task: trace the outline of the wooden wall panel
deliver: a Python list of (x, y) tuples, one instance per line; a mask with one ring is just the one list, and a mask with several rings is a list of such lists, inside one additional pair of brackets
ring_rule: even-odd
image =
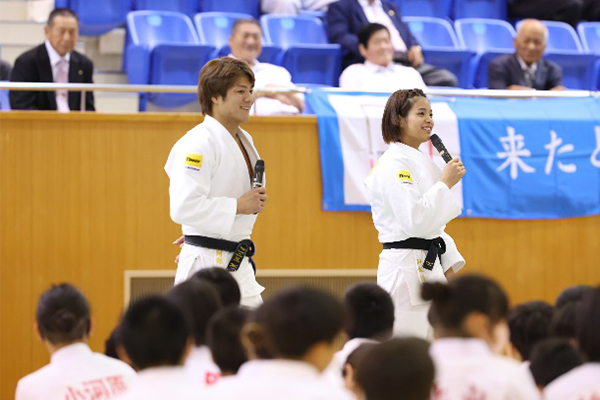
[[(119, 115), (10, 112), (0, 115), (0, 398), (11, 398), (18, 378), (47, 363), (48, 356), (42, 344), (35, 339), (32, 327), (37, 297), (54, 282), (69, 281), (79, 286), (92, 302), (95, 327), (91, 345), (98, 352), (121, 312), (123, 301), (123, 271), (127, 269), (174, 269), (173, 260), (178, 251), (171, 243), (180, 233), (168, 214), (168, 181), (163, 167), (171, 147), (180, 136), (201, 121), (202, 116), (187, 114), (147, 114)], [(370, 215), (365, 213), (325, 213), (321, 211), (321, 182), (316, 117), (254, 117), (244, 127), (251, 133), (266, 164), (269, 199), (264, 213), (259, 216), (253, 237), (257, 245), (256, 264), (265, 269), (305, 269), (318, 268), (361, 269), (376, 268), (380, 249)], [(453, 221), (448, 228), (466, 259), (469, 271), (486, 273), (498, 279), (506, 288), (514, 302), (535, 299), (552, 300), (567, 284), (600, 282), (600, 270), (596, 265), (596, 251), (600, 239), (600, 216), (554, 221), (510, 221), (463, 219)]]

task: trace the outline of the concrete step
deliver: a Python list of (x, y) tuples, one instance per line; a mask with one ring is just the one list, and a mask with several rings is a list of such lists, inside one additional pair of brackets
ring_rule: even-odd
[(97, 112), (118, 113), (134, 113), (138, 112), (138, 106), (139, 102), (137, 93), (95, 92), (95, 104)]
[[(4, 20), (0, 22), (0, 45), (7, 44), (17, 45), (21, 44), (26, 45), (33, 45), (41, 43), (45, 40), (44, 27), (45, 23), (26, 21), (8, 21)], [(3, 3), (1, 0), (0, 4)]]
[(122, 72), (110, 71), (104, 71), (96, 69), (94, 72), (93, 77), (94, 83), (103, 84), (128, 84), (128, 80), (126, 74)]
[(0, 16), (2, 20), (23, 21), (32, 21), (45, 22), (49, 14), (54, 7), (54, 0), (30, 0), (26, 1), (22, 0), (0, 0)]

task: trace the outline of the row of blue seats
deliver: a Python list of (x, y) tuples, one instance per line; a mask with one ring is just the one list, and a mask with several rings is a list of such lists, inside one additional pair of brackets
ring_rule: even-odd
[[(446, 20), (436, 18), (418, 17), (406, 17), (404, 20), (423, 48), (426, 61), (433, 64), (442, 66), (454, 72), (459, 79), (459, 86), (466, 88), (487, 88), (487, 71), (489, 62), (500, 55), (514, 53), (513, 43), (516, 33), (515, 28), (506, 21), (489, 19), (466, 19), (456, 20), (453, 26)], [(597, 90), (600, 86), (600, 22), (583, 22), (578, 25), (579, 36), (574, 28), (564, 22), (542, 21), (548, 29), (547, 47), (544, 56), (560, 65), (563, 70), (563, 83), (568, 89)]]
[[(80, 33), (85, 36), (99, 36), (125, 23), (127, 12), (139, 10), (168, 11), (180, 12), (192, 17), (199, 12), (231, 12), (248, 14), (258, 19), (260, 13), (260, 0), (116, 0), (90, 1), (86, 0), (55, 0), (55, 7), (70, 8), (78, 14), (80, 21)], [(506, 0), (393, 0), (399, 7), (403, 16), (425, 16), (456, 19), (467, 18), (483, 18), (506, 19), (507, 13)]]
[[(148, 84), (195, 84), (198, 72), (209, 59), (229, 54), (228, 40), (233, 22), (249, 15), (225, 13), (204, 13), (195, 15), (194, 24), (184, 13), (139, 11), (128, 14), (127, 24), (130, 37), (125, 54), (127, 62), (126, 70), (131, 83)], [(516, 31), (507, 21), (488, 19), (463, 19), (455, 21), (454, 26), (444, 19), (425, 17), (405, 17), (407, 24), (422, 45), (427, 62), (447, 68), (458, 77), (462, 88), (487, 88), (487, 65), (493, 58), (514, 52), (513, 41)], [(341, 49), (338, 44), (329, 44), (321, 21), (316, 17), (264, 15), (260, 20), (264, 36), (263, 52), (259, 60), (284, 66), (291, 74), (295, 83), (337, 86), (341, 62)], [(570, 24), (544, 21), (549, 30), (548, 46), (545, 56), (563, 66), (564, 83), (568, 88), (590, 90), (598, 88), (600, 71), (600, 23), (580, 23), (581, 41)], [(169, 99), (169, 95), (156, 95), (153, 101), (160, 105), (162, 97)], [(173, 104), (170, 99), (161, 105)]]
[(101, 36), (113, 29), (122, 26), (126, 23), (127, 14), (131, 11), (140, 10), (171, 11), (184, 13), (189, 16), (193, 16), (198, 12), (231, 12), (248, 14), (257, 19), (260, 14), (260, 0), (101, 0), (97, 1), (85, 0), (55, 0), (55, 8), (69, 8), (77, 14), (80, 22), (80, 34), (84, 36)]
[[(229, 54), (228, 41), (234, 21), (239, 18), (251, 18), (250, 15), (227, 13), (198, 13), (194, 18), (195, 25), (189, 17), (181, 13), (171, 12), (137, 11), (128, 14), (127, 19), (128, 34), (124, 56), (124, 68), (131, 84), (196, 85), (199, 71), (205, 63), (214, 58)], [(264, 37), (263, 48), (259, 61), (271, 63), (282, 66), (291, 72), (293, 82), (300, 83), (336, 86), (340, 73), (342, 52), (340, 45), (328, 43), (326, 34), (320, 19), (308, 16), (285, 17), (272, 15), (263, 15), (260, 20)], [(162, 107), (178, 106), (194, 101), (193, 96), (187, 95), (157, 94), (150, 95), (150, 101)]]

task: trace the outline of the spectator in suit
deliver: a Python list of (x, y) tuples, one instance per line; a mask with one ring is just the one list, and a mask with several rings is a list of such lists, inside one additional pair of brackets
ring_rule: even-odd
[(425, 63), (421, 47), (401, 18), (399, 9), (393, 2), (385, 0), (340, 0), (329, 5), (327, 14), (328, 36), (330, 42), (340, 44), (344, 52), (343, 69), (352, 64), (361, 63), (365, 60), (359, 52), (359, 44), (358, 33), (361, 28), (368, 23), (379, 23), (385, 26), (389, 31), (394, 52), (394, 62), (407, 66), (412, 66), (420, 73), (426, 85), (431, 86), (458, 86), (457, 77), (447, 70)]
[(516, 53), (498, 57), (490, 62), (488, 68), (488, 88), (493, 89), (526, 90), (534, 89), (539, 90), (564, 90), (562, 83), (562, 70), (560, 66), (542, 57), (545, 49), (548, 35), (548, 30), (539, 20), (527, 19), (520, 24), (514, 42)]
[(11, 67), (9, 63), (5, 61), (1, 60), (0, 61), (0, 81), (5, 81), (9, 80), (11, 71)]
[[(10, 81), (17, 82), (46, 82), (69, 83), (92, 83), (93, 64), (91, 60), (74, 50), (78, 37), (78, 19), (75, 13), (69, 9), (59, 8), (52, 11), (44, 28), (46, 39), (44, 43), (26, 52), (16, 59)], [(81, 109), (81, 93), (59, 90), (54, 92), (46, 91), (40, 92), (30, 91), (10, 91), (10, 100), (12, 109), (43, 110), (57, 110), (61, 112), (67, 112)], [(89, 91), (86, 95), (86, 110), (95, 111), (93, 93)]]

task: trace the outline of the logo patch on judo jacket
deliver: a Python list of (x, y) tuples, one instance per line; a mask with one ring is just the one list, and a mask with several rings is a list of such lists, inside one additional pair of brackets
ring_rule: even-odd
[(405, 170), (402, 170), (398, 172), (397, 173), (398, 178), (401, 183), (413, 183), (413, 179), (411, 174), (409, 171)]
[(200, 170), (200, 169), (202, 165), (202, 155), (198, 154), (188, 154), (185, 159), (185, 164), (186, 168), (196, 170)]

